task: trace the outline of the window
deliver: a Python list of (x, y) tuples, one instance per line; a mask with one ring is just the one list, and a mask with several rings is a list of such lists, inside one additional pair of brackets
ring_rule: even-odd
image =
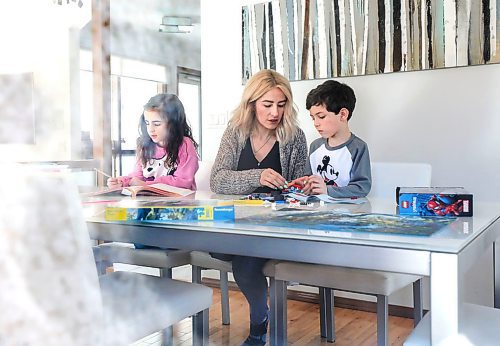
[(180, 67), (179, 66), (177, 71), (178, 83), (178, 96), (184, 106), (187, 119), (191, 127), (195, 141), (197, 142), (199, 146), (198, 150), (201, 160), (202, 134), (201, 96), (201, 71)]
[[(135, 157), (136, 141), (138, 137), (138, 122), (144, 106), (150, 98), (160, 92), (164, 92), (168, 89), (165, 83), (166, 77), (165, 67), (158, 65), (112, 56), (111, 61), (111, 132), (113, 147), (113, 173), (120, 175), (127, 174), (133, 170), (135, 163)], [(81, 118), (82, 142), (84, 148), (90, 148), (85, 156), (88, 158), (92, 157), (93, 123), (93, 88), (92, 63), (92, 55), (90, 51), (81, 50), (80, 63), (81, 68), (80, 75)]]

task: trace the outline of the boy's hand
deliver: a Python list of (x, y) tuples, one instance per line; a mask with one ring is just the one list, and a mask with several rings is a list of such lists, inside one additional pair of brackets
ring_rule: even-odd
[(297, 185), (299, 185), (301, 189), (303, 188), (309, 177), (310, 176), (305, 176), (298, 178), (288, 183), (288, 186)]
[(278, 173), (272, 169), (269, 168), (264, 170), (261, 174), (260, 179), (260, 183), (261, 185), (269, 187), (273, 189), (281, 189), (285, 188), (288, 184), (285, 179), (284, 177), (283, 177)]
[(303, 188), (303, 193), (309, 195), (327, 194), (327, 187), (322, 177), (315, 175), (311, 175), (307, 180)]

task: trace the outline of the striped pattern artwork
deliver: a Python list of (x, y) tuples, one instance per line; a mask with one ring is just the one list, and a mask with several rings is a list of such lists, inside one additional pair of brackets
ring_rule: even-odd
[(497, 20), (500, 14), (500, 0), (274, 0), (242, 7), (242, 77), (244, 84), (253, 73), (265, 68), (273, 69), (283, 74), (291, 80), (315, 79), (381, 73), (484, 64), (500, 62), (500, 24)]

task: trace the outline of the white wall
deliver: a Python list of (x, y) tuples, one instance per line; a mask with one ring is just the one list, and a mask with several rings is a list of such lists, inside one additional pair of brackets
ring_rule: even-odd
[[(489, 65), (472, 67), (352, 77), (338, 79), (353, 87), (359, 100), (350, 123), (351, 130), (368, 143), (373, 161), (430, 162), (433, 168), (433, 186), (463, 186), (473, 193), (475, 201), (498, 201), (500, 192), (500, 65)], [(236, 107), (241, 95), (241, 6), (250, 1), (214, 0), (201, 0), (202, 33), (201, 56), (203, 97), (202, 102), (204, 122), (203, 136), (212, 140), (204, 142), (203, 158), (213, 159), (218, 151), (219, 140), (231, 111)], [(305, 98), (308, 91), (324, 81), (313, 80), (307, 81), (291, 82), (300, 116), (300, 122), (306, 133), (309, 142), (317, 136), (305, 108)], [(477, 266), (483, 269), (474, 272), (474, 282), (486, 281), (491, 268), (491, 257), (487, 257)], [(486, 303), (491, 299), (469, 287), (473, 301)]]
[[(463, 186), (474, 193), (476, 201), (499, 199), (500, 187), (499, 171), (500, 165), (500, 128), (500, 65), (493, 65), (352, 77), (338, 79), (354, 88), (358, 101), (350, 124), (351, 130), (368, 143), (373, 161), (430, 162), (433, 168), (433, 184), (439, 186)], [(241, 95), (241, 2), (228, 0), (208, 1), (202, 0), (202, 53), (204, 137), (219, 138), (230, 112), (235, 108)], [(323, 82), (322, 80), (292, 82), (295, 102), (299, 110), (301, 124), (305, 131), (309, 142), (317, 136), (305, 107), (305, 96), (310, 89)], [(219, 142), (204, 143), (204, 157), (215, 158)], [(216, 9), (224, 7), (224, 21)]]

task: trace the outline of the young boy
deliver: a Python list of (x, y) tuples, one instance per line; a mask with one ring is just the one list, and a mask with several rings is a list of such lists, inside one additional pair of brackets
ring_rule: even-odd
[(309, 111), (315, 127), (321, 137), (311, 143), (309, 153), (309, 163), (306, 167), (306, 176), (298, 179), (303, 188), (303, 192), (310, 195), (321, 194), (327, 194), (332, 197), (364, 197), (369, 193), (371, 186), (371, 171), (369, 154), (367, 144), (350, 131), (348, 122), (352, 116), (355, 107), (356, 99), (353, 89), (346, 85), (333, 80), (328, 80), (309, 92), (306, 99), (306, 107)]

